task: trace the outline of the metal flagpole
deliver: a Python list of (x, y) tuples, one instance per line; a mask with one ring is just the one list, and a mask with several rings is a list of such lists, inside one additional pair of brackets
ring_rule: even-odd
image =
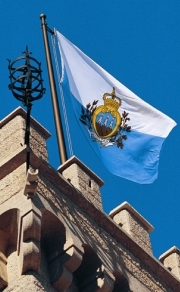
[(58, 142), (58, 148), (61, 161), (62, 165), (67, 159), (67, 156), (64, 137), (63, 132), (61, 117), (60, 116), (59, 105), (58, 101), (56, 88), (54, 75), (53, 70), (51, 57), (47, 32), (48, 31), (52, 33), (54, 33), (47, 26), (47, 24), (45, 20), (46, 19), (46, 15), (41, 13), (40, 17), (42, 25), (44, 44), (46, 56), (47, 65), (50, 85), (51, 93), (53, 108), (55, 123), (56, 127), (56, 131)]

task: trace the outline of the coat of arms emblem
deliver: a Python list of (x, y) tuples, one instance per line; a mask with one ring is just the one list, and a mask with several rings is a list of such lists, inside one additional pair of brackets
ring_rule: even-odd
[(121, 105), (122, 101), (121, 101), (120, 97), (116, 96), (115, 89), (114, 87), (111, 93), (104, 93), (103, 97), (104, 105), (97, 106), (98, 101), (94, 100), (92, 104), (90, 103), (86, 106), (86, 110), (82, 106), (82, 112), (80, 117), (80, 121), (86, 126), (93, 141), (95, 141), (99, 143), (101, 147), (109, 146), (115, 144), (117, 145), (117, 147), (122, 149), (124, 145), (122, 141), (127, 139), (127, 135), (124, 134), (124, 132), (130, 132), (131, 128), (127, 123), (130, 119), (128, 116), (129, 114), (124, 111), (121, 115), (118, 110)]

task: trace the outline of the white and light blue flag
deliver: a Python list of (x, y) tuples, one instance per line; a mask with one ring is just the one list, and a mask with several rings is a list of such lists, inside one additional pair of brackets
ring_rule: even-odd
[(173, 120), (150, 105), (141, 99), (122, 84), (91, 59), (69, 41), (61, 34), (57, 31), (57, 35), (63, 68), (62, 85), (65, 91), (65, 98), (69, 95), (72, 101), (75, 113), (89, 142), (101, 159), (109, 171), (118, 176), (140, 183), (145, 184), (152, 183), (157, 177), (160, 152), (165, 139), (176, 124)]

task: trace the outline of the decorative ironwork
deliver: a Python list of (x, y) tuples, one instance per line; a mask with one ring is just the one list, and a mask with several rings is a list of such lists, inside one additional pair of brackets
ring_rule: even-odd
[[(9, 75), (10, 81), (9, 88), (12, 92), (15, 98), (19, 100), (23, 103), (23, 105), (27, 106), (34, 101), (41, 98), (45, 92), (45, 90), (43, 87), (43, 81), (42, 76), (41, 63), (39, 62), (34, 58), (30, 56), (31, 52), (28, 52), (28, 47), (26, 47), (26, 51), (24, 52), (25, 56), (22, 56), (16, 59), (12, 62), (9, 59), (9, 64), (8, 68), (10, 73), (10, 77)], [(25, 64), (22, 64), (22, 61), (25, 61)], [(17, 63), (18, 67), (15, 67)], [(31, 60), (31, 65), (30, 63)]]
[(30, 133), (30, 117), (32, 102), (41, 98), (45, 92), (45, 88), (43, 88), (43, 81), (42, 76), (41, 63), (34, 58), (30, 56), (31, 52), (28, 51), (28, 47), (26, 45), (26, 51), (22, 52), (26, 55), (18, 58), (13, 61), (8, 60), (9, 64), (8, 68), (10, 73), (9, 77), (10, 79), (9, 89), (11, 90), (14, 97), (23, 103), (23, 105), (27, 107), (26, 129), (25, 134), (25, 143), (27, 146), (27, 170), (29, 169), (30, 153), (29, 141)]

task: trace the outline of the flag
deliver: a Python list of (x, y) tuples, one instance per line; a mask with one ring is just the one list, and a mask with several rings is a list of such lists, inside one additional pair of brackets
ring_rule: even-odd
[(118, 176), (138, 183), (145, 184), (151, 183), (157, 178), (158, 170), (159, 158), (163, 143), (165, 139), (176, 124), (173, 120), (141, 99), (122, 84), (91, 59), (61, 34), (57, 31), (57, 36), (63, 68), (62, 86), (65, 91), (65, 98), (69, 95), (72, 101), (74, 110), (82, 129), (93, 148), (109, 171)]

